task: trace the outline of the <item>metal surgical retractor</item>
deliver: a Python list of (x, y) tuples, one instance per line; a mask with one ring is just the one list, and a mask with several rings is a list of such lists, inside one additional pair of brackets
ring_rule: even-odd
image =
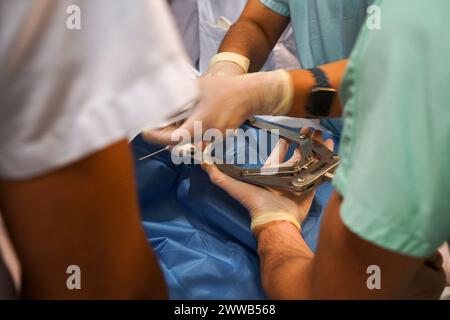
[(334, 177), (334, 172), (340, 162), (339, 156), (328, 149), (322, 144), (312, 139), (305, 135), (265, 121), (254, 118), (248, 120), (246, 124), (252, 127), (270, 132), (273, 134), (275, 129), (279, 136), (289, 142), (298, 144), (301, 155), (301, 159), (290, 166), (284, 167), (278, 167), (267, 169), (263, 168), (259, 169), (248, 169), (242, 168), (229, 164), (217, 164), (218, 169), (230, 176), (241, 181), (260, 186), (277, 189), (289, 190), (295, 192), (304, 192), (316, 188), (326, 181), (331, 181)]
[[(226, 174), (238, 180), (263, 187), (293, 191), (294, 192), (303, 192), (317, 188), (324, 182), (333, 180), (335, 171), (340, 162), (339, 156), (328, 149), (322, 144), (312, 139), (305, 135), (265, 121), (254, 118), (250, 118), (246, 123), (248, 126), (275, 134), (291, 143), (298, 144), (301, 156), (301, 159), (290, 166), (253, 169), (247, 169), (230, 164), (216, 164), (217, 168)], [(165, 148), (143, 157), (138, 160), (147, 159), (169, 149), (169, 146)], [(194, 151), (193, 145), (186, 145)], [(194, 157), (195, 152), (191, 152), (191, 156)]]

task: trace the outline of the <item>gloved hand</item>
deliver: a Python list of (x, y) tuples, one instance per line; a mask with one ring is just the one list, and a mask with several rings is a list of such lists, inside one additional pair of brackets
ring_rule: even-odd
[(186, 137), (187, 132), (194, 139), (194, 123), (201, 120), (202, 130), (214, 128), (223, 132), (227, 129), (236, 129), (248, 118), (255, 115), (285, 115), (291, 108), (293, 97), (293, 86), (290, 74), (282, 69), (278, 71), (254, 73), (242, 76), (202, 77), (197, 80), (199, 88), (200, 96), (191, 116), (179, 128), (145, 131), (143, 134), (146, 139), (156, 143), (166, 145), (179, 143), (179, 137)]
[[(251, 227), (252, 231), (257, 232), (262, 228), (272, 222), (279, 221), (288, 221), (300, 230), (300, 225), (306, 217), (310, 209), (315, 193), (314, 191), (297, 194), (287, 191), (282, 191), (263, 188), (245, 183), (228, 176), (220, 171), (215, 166), (204, 164), (203, 167), (207, 172), (212, 182), (223, 189), (247, 208), (250, 214), (252, 221)], [(279, 166), (284, 159), (289, 148), (289, 144), (284, 140), (280, 140), (278, 147), (278, 152), (273, 152), (266, 163), (264, 167)], [(300, 160), (300, 151), (297, 149), (293, 157), (282, 165), (291, 165), (296, 161)], [(323, 141), (321, 131), (316, 131), (312, 134), (312, 138), (322, 143)], [(325, 141), (326, 147), (333, 151), (334, 146), (332, 139)], [(301, 133), (309, 135), (309, 130), (305, 129)]]
[(236, 53), (228, 52), (223, 52), (215, 55), (211, 60), (207, 71), (203, 76), (237, 76), (242, 75), (247, 73), (250, 65), (250, 60), (244, 56)]
[(232, 62), (224, 61), (222, 62), (216, 63), (216, 64), (208, 68), (208, 69), (203, 76), (205, 77), (212, 76), (218, 76), (216, 77), (225, 76), (238, 76), (246, 74), (242, 68), (238, 65)]

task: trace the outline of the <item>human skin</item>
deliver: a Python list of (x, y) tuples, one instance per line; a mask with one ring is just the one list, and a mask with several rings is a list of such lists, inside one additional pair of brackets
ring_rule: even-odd
[[(250, 0), (239, 19), (230, 29), (219, 48), (219, 52), (232, 52), (240, 54), (248, 58), (251, 62), (249, 72), (255, 72), (259, 71), (267, 59), (271, 51), (290, 22), (290, 19), (275, 12), (264, 5), (258, 0)], [(313, 75), (307, 70), (294, 70), (289, 72), (291, 76), (294, 88), (294, 98), (292, 106), (288, 116), (297, 117), (301, 117), (312, 116), (307, 109), (310, 92), (315, 86), (315, 80)], [(327, 75), (332, 88), (339, 89), (340, 84), (345, 72), (347, 64), (347, 60), (340, 60), (320, 67)], [(332, 117), (338, 117), (342, 115), (342, 107), (340, 103), (339, 94), (336, 94), (329, 116)]]
[[(22, 285), (20, 297), (27, 299), (162, 299), (167, 298), (165, 282), (152, 249), (147, 240), (141, 225), (135, 185), (130, 147), (126, 141), (121, 141), (67, 166), (40, 176), (19, 181), (0, 179), (0, 207), (9, 233), (21, 265), (22, 275)], [(78, 265), (81, 270), (81, 290), (68, 290), (66, 283), (69, 276), (66, 272), (69, 265)]]

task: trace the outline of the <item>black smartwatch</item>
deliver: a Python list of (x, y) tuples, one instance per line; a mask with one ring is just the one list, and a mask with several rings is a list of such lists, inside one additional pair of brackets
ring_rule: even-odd
[(312, 89), (307, 109), (309, 116), (313, 118), (321, 118), (329, 116), (336, 93), (336, 89), (332, 88), (329, 82), (327, 75), (319, 68), (314, 68), (312, 69), (307, 69), (313, 74), (316, 83), (314, 88)]

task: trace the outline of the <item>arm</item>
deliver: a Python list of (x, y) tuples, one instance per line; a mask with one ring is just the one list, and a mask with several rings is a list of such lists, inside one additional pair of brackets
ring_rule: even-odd
[[(335, 193), (326, 211), (322, 225), (316, 255), (312, 254), (310, 250), (297, 231), (291, 224), (284, 222), (275, 222), (265, 225), (255, 233), (258, 240), (258, 250), (261, 260), (262, 282), (266, 291), (271, 298), (280, 299), (384, 299), (419, 298), (438, 298), (445, 282), (439, 255), (427, 261), (397, 254), (373, 245), (358, 237), (345, 227), (340, 217), (339, 210), (342, 199)], [(369, 275), (366, 268), (372, 265), (378, 265), (381, 270), (381, 290), (369, 290), (366, 285)]]
[(251, 63), (250, 68), (251, 72), (259, 71), (264, 64), (274, 46), (289, 23), (289, 18), (280, 15), (268, 8), (258, 0), (249, 0), (247, 5), (238, 21), (232, 26), (223, 41), (218, 52), (232, 52), (240, 54), (250, 59)]
[[(129, 147), (127, 143), (123, 141), (73, 164), (54, 172), (35, 178), (24, 181), (12, 181), (0, 180), (0, 206), (5, 218), (5, 222), (22, 266), (23, 278), (22, 296), (26, 298), (43, 299), (131, 299), (166, 298), (167, 294), (163, 278), (154, 254), (145, 236), (141, 226)], [(68, 290), (66, 286), (67, 277), (66, 270), (69, 265), (78, 265), (81, 269), (81, 290)]]
[[(164, 130), (147, 130), (144, 134), (145, 138), (156, 143), (166, 145), (180, 142), (172, 137), (182, 137), (186, 131), (194, 135), (194, 123), (201, 120), (204, 130), (212, 128), (222, 130), (238, 128), (248, 117), (256, 115), (287, 115), (293, 117), (315, 117), (307, 111), (310, 94), (315, 85), (314, 76), (307, 70), (297, 70), (289, 72), (279, 70), (271, 72), (262, 72), (233, 77), (203, 77), (198, 80), (201, 96), (192, 114), (179, 129), (175, 127)], [(339, 89), (347, 66), (347, 60), (341, 60), (319, 67), (326, 73), (333, 88)], [(330, 117), (338, 117), (343, 113), (338, 91), (335, 97), (330, 113)], [(234, 63), (228, 62), (220, 62), (236, 69), (243, 71), (241, 67), (233, 67)], [(220, 109), (220, 118), (216, 115)], [(211, 67), (214, 69), (218, 64)]]
[[(268, 8), (258, 0), (250, 0), (239, 19), (230, 29), (219, 48), (219, 52), (232, 52), (240, 54), (250, 59), (251, 63), (250, 68), (250, 72), (255, 72), (260, 70), (274, 46), (289, 23), (289, 18), (281, 15)], [(306, 111), (310, 93), (315, 84), (314, 78), (307, 70), (296, 70), (290, 72), (294, 89), (294, 97), (292, 107), (287, 116), (300, 117), (313, 116)], [(347, 66), (347, 60), (342, 60), (321, 66), (322, 70), (327, 74), (333, 88), (339, 89), (343, 77)], [(342, 114), (342, 108), (339, 97), (337, 95), (329, 117), (340, 117)]]
[[(294, 95), (291, 109), (289, 110), (288, 116), (295, 117), (314, 117), (314, 114), (310, 114), (307, 110), (310, 95), (312, 90), (315, 86), (315, 80), (312, 74), (306, 70), (295, 70), (289, 72), (291, 76), (292, 82), (294, 89)], [(329, 116), (331, 118), (336, 118), (342, 116), (342, 106), (340, 102), (339, 93), (341, 82), (344, 77), (348, 60), (342, 60), (334, 62), (319, 67), (324, 71), (327, 76), (332, 87), (337, 90), (337, 92)]]
[[(248, 61), (242, 62), (248, 58), (251, 62), (249, 71), (256, 71), (260, 69), (285, 28), (289, 24), (289, 19), (276, 13), (265, 6), (258, 0), (250, 0), (237, 23), (231, 28), (218, 51), (235, 53), (240, 57), (230, 60), (213, 60), (206, 74), (197, 81), (201, 94), (192, 115), (187, 119), (181, 127), (182, 131), (176, 132), (177, 126), (166, 130), (147, 130), (144, 134), (145, 138), (155, 143), (164, 145), (179, 143), (171, 138), (184, 134), (185, 130), (194, 135), (194, 122), (201, 120), (204, 130), (212, 128), (222, 130), (238, 128), (248, 117), (256, 115), (287, 115), (293, 117), (315, 117), (307, 111), (311, 90), (315, 85), (314, 77), (306, 70), (263, 72), (257, 72), (239, 77), (235, 76), (245, 74)], [(347, 64), (347, 59), (321, 66), (327, 75), (333, 88), (339, 89)], [(337, 93), (329, 117), (339, 117), (342, 113), (342, 107)], [(221, 117), (216, 117), (219, 110)]]
[[(274, 46), (289, 23), (289, 18), (281, 15), (268, 8), (258, 0), (250, 0), (239, 19), (230, 29), (219, 48), (219, 52), (232, 52), (240, 54), (248, 58), (251, 62), (249, 72), (255, 72), (260, 70)], [(294, 89), (294, 97), (291, 109), (287, 116), (296, 117), (315, 116), (306, 111), (310, 93), (315, 84), (314, 78), (307, 70), (296, 70), (290, 72)], [(327, 75), (333, 88), (338, 90), (345, 72), (347, 64), (347, 60), (341, 60), (320, 67)], [(342, 114), (342, 108), (338, 94), (331, 109), (330, 117), (340, 117)]]
[[(315, 192), (296, 194), (261, 188), (238, 181), (224, 174), (213, 166), (204, 166), (208, 173), (212, 182), (226, 191), (248, 209), (252, 220), (253, 230), (258, 241), (258, 252), (261, 263), (262, 284), (269, 297), (276, 299), (339, 299), (438, 298), (446, 281), (440, 254), (427, 259), (421, 259), (404, 256), (374, 245), (357, 236), (344, 225), (340, 217), (341, 197), (335, 193), (332, 198), (323, 218), (316, 255), (313, 254), (301, 236), (296, 223), (292, 223), (292, 217), (301, 223), (307, 215)], [(373, 265), (380, 266), (381, 290), (368, 290), (367, 281), (371, 274), (367, 274), (368, 267)], [(277, 165), (283, 160), (290, 145), (282, 139), (277, 147), (280, 152), (272, 153), (267, 165)], [(298, 152), (289, 161), (281, 165), (291, 164), (301, 158)], [(316, 131), (312, 135), (313, 139), (322, 142), (321, 134)], [(328, 140), (323, 143), (332, 151), (332, 141)], [(304, 129), (301, 133), (308, 134)]]

